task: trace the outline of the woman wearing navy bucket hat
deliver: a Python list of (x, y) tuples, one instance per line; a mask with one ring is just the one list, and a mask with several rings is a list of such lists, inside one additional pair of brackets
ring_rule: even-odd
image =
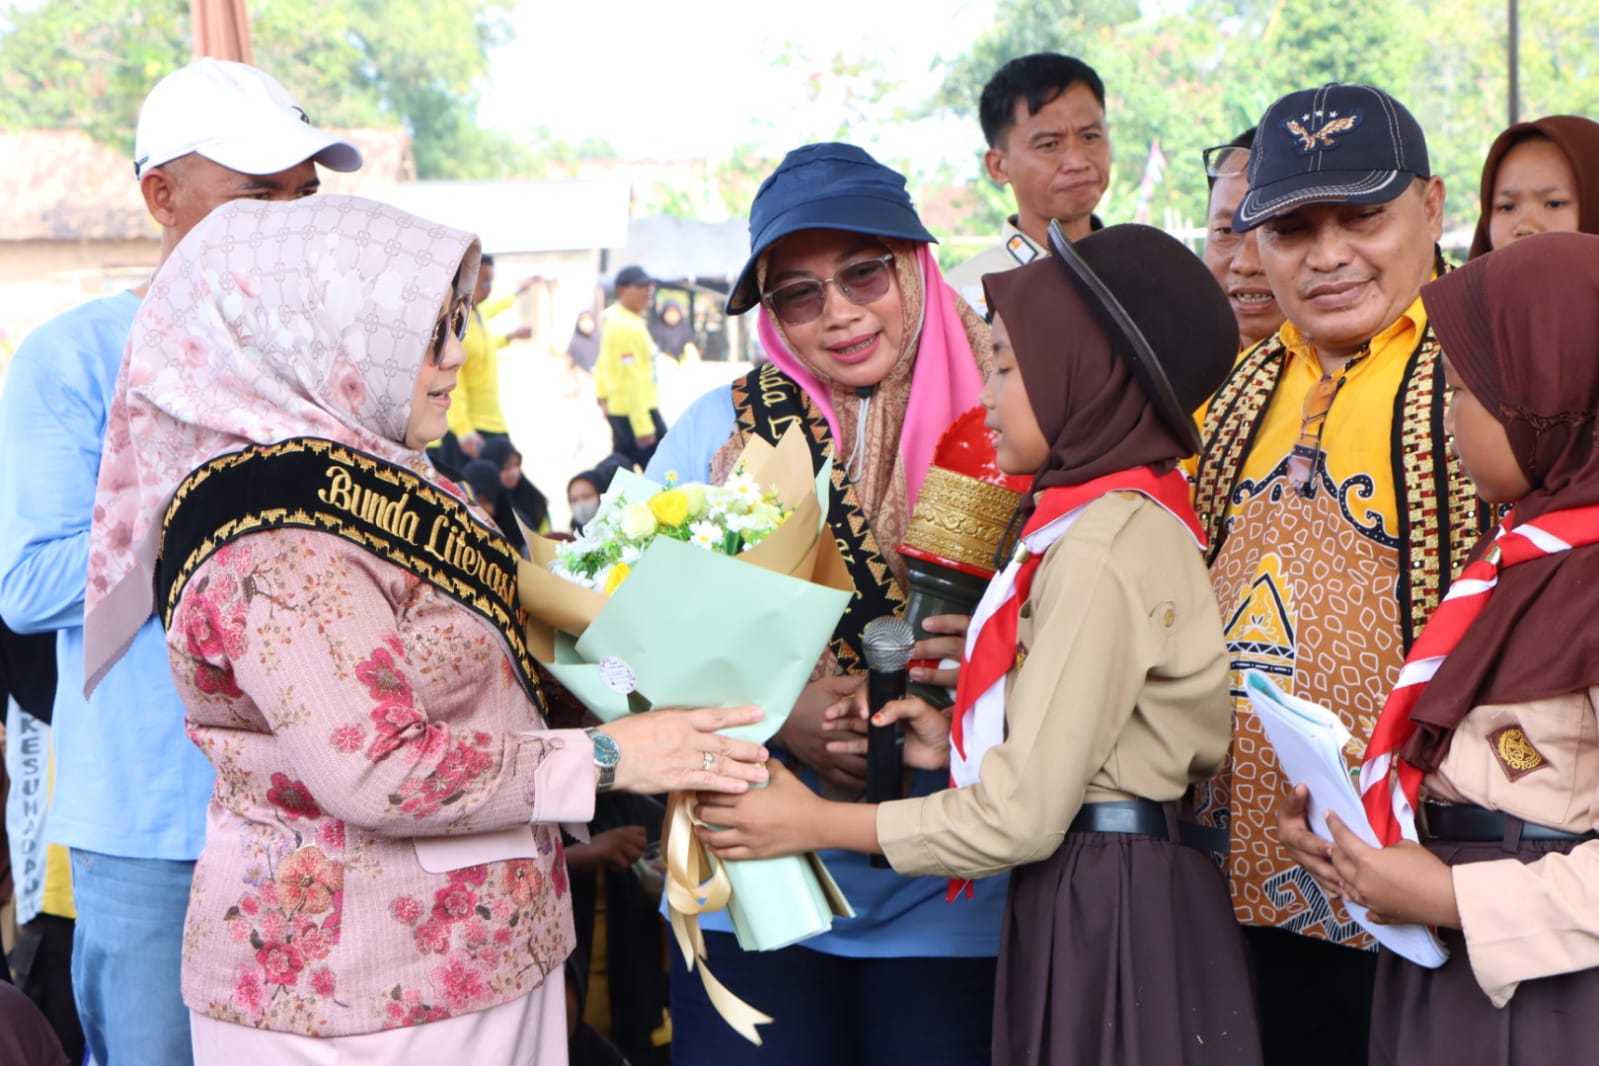
[[(987, 327), (944, 281), (901, 175), (852, 145), (821, 142), (796, 149), (765, 179), (751, 208), (751, 253), (727, 300), (729, 315), (758, 309), (758, 330), (769, 364), (698, 399), (667, 434), (649, 467), (651, 477), (721, 481), (750, 436), (775, 441), (789, 424), (803, 427), (818, 469), (827, 455), (835, 463), (829, 522), (849, 565), (857, 589), (815, 677), (774, 742), (811, 787), (831, 796), (856, 797), (864, 786), (864, 757), (830, 752), (824, 712), (860, 687), (863, 675), (862, 629), (873, 618), (903, 612), (907, 591), (904, 563), (894, 548), (901, 542), (940, 434), (958, 414), (976, 406), (991, 357)], [(742, 953), (721, 914), (702, 916), (716, 976), (744, 999), (778, 1016), (756, 1050), (725, 1025), (675, 955), (671, 987), (674, 1066), (717, 1064), (987, 1063), (995, 966), (1005, 887), (1003, 877), (981, 882), (974, 897), (947, 903), (945, 878), (909, 878), (870, 866), (864, 855), (829, 851), (822, 855), (858, 914), (798, 946), (765, 953)], [(947, 786), (945, 774), (920, 772), (911, 791), (919, 796)], [(975, 1010), (925, 1011), (931, 1001), (985, 1005)]]
[[(696, 810), (699, 838), (720, 859), (739, 862), (838, 846), (884, 855), (897, 871), (985, 880), (1009, 870), (1009, 891), (993, 1008), (993, 1066), (1257, 1066), (1261, 1061), (1248, 959), (1223, 878), (1208, 853), (1183, 841), (1176, 812), (1185, 791), (1220, 768), (1233, 734), (1227, 647), (1203, 555), (1205, 535), (1178, 462), (1202, 444), (1190, 413), (1212, 393), (1236, 360), (1237, 325), (1225, 296), (1204, 266), (1181, 242), (1147, 225), (1110, 226), (1073, 242), (1051, 223), (1048, 257), (981, 279), (993, 320), (994, 369), (982, 397), (1000, 471), (1032, 480), (1018, 508), (1018, 551), (991, 580), (973, 616), (951, 717), (914, 698), (889, 703), (875, 718), (906, 723), (905, 763), (949, 769), (953, 789), (875, 804), (827, 803), (775, 765), (768, 786), (729, 800), (705, 795)], [(990, 1004), (939, 999), (945, 1012), (983, 1012)]]

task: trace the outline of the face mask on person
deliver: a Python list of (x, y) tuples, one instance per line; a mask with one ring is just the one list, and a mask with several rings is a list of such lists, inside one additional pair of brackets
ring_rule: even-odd
[(572, 504), (572, 515), (574, 523), (581, 525), (587, 524), (596, 514), (598, 507), (598, 501), (585, 500)]

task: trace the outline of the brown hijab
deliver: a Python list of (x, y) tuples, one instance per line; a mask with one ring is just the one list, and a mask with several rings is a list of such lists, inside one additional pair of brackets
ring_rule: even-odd
[[(1080, 484), (1125, 469), (1151, 465), (1163, 473), (1190, 451), (1162, 420), (1131, 369), (1130, 356), (1118, 351), (1085, 297), (1053, 258), (1044, 257), (1024, 266), (982, 278), (990, 305), (1005, 326), (1042, 435), (1052, 444), (1049, 456), (1034, 478), (1032, 494), (1051, 487)], [(1031, 493), (1021, 509), (1031, 510)]]
[(1474, 259), (1490, 251), (1489, 229), (1498, 170), (1509, 150), (1525, 140), (1541, 136), (1553, 142), (1563, 153), (1573, 171), (1578, 201), (1578, 228), (1581, 233), (1599, 234), (1599, 124), (1588, 118), (1572, 115), (1555, 115), (1512, 125), (1498, 136), (1489, 149), (1482, 172), (1480, 192), (1480, 215), (1469, 251), (1469, 258)]
[[(1467, 387), (1505, 426), (1511, 448), (1533, 490), (1515, 505), (1515, 522), (1522, 523), (1554, 511), (1599, 504), (1599, 442), (1596, 438), (1596, 414), (1599, 410), (1599, 235), (1554, 233), (1524, 238), (1422, 287), (1421, 295), (1431, 323), (1453, 368)], [(1599, 683), (1599, 626), (1593, 625), (1593, 598), (1599, 590), (1599, 545), (1589, 545), (1504, 569), (1486, 606), (1439, 669), (1410, 716), (1422, 727), (1403, 755), (1422, 769), (1435, 769), (1443, 757), (1453, 728), (1474, 706), (1536, 700), (1582, 690)]]

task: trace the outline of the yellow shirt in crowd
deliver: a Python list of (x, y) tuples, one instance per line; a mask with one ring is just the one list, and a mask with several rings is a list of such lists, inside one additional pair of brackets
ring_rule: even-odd
[(634, 434), (640, 436), (652, 435), (656, 432), (650, 412), (658, 406), (654, 362), (656, 349), (643, 317), (616, 303), (602, 311), (600, 348), (594, 368), (595, 399), (606, 403), (608, 415), (629, 417)]
[(463, 345), (466, 352), (466, 360), (460, 372), (447, 417), (449, 429), (459, 438), (474, 431), (505, 433), (507, 428), (500, 400), (499, 366), (498, 351), (508, 343), (506, 338), (489, 332), (484, 323), (516, 303), (516, 296), (510, 295), (487, 300), (476, 306), (469, 318)]

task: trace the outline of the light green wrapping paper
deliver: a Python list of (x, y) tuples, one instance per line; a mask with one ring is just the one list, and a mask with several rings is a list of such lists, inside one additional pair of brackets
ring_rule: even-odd
[[(761, 706), (766, 714), (760, 722), (724, 731), (730, 736), (763, 744), (780, 729), (822, 655), (853, 592), (767, 569), (662, 536), (653, 541), (579, 637), (558, 629), (554, 635), (554, 654), (542, 664), (603, 722), (629, 714), (628, 683), (652, 706)], [(854, 913), (820, 860), (811, 855), (725, 863), (734, 892), (727, 908), (738, 940), (745, 950), (774, 950), (829, 930), (834, 917)], [(601, 508), (626, 506), (656, 493), (661, 487), (631, 472), (622, 472), (607, 493)], [(815, 477), (818, 510), (825, 504), (830, 467)], [(818, 538), (826, 537), (825, 512), (808, 510)], [(788, 522), (803, 518), (798, 509)]]
[(550, 671), (585, 702), (593, 695), (593, 711), (607, 721), (628, 710), (625, 690), (609, 688), (598, 663), (605, 659), (631, 673), (638, 692), (654, 706), (761, 706), (766, 712), (763, 721), (725, 731), (729, 735), (763, 744), (780, 728), (816, 666), (850, 594), (771, 572), (675, 540), (658, 539), (651, 543), (595, 621), (570, 648), (568, 662), (549, 664)]

